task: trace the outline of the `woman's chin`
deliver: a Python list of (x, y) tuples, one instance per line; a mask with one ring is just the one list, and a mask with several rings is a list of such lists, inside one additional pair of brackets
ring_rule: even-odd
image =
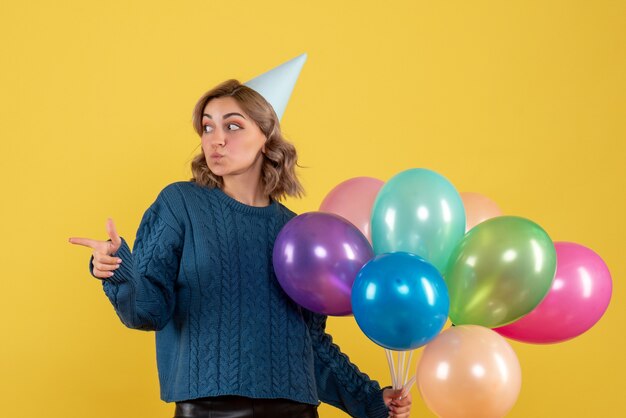
[(208, 167), (211, 172), (212, 173), (217, 176), (223, 176), (227, 174), (228, 174), (229, 170), (223, 165), (219, 165), (211, 164), (212, 165), (208, 165)]

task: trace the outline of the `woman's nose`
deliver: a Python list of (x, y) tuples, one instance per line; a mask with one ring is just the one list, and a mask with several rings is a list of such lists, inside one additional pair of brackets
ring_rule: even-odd
[(226, 140), (224, 131), (220, 129), (215, 129), (211, 138), (211, 145), (214, 147), (219, 147), (217, 146), (223, 147), (225, 144)]

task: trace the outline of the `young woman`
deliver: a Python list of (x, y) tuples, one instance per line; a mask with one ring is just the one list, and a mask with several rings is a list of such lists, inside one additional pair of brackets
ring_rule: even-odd
[(355, 366), (325, 332), (326, 316), (313, 313), (295, 304), (280, 288), (272, 267), (272, 247), (278, 232), (295, 214), (277, 201), (286, 196), (302, 196), (303, 189), (295, 174), (296, 149), (282, 137), (278, 118), (272, 106), (256, 90), (229, 79), (203, 95), (194, 108), (193, 124), (202, 141), (202, 153), (192, 160), (192, 181), (173, 183), (164, 188), (142, 217), (132, 253), (126, 241), (118, 235), (112, 220), (107, 221), (108, 241), (72, 237), (69, 242), (92, 248), (91, 275), (103, 280), (103, 287), (122, 322), (128, 327), (156, 331), (157, 360), (162, 400), (176, 403), (175, 417), (316, 417), (319, 400), (333, 405), (356, 417), (409, 417), (411, 395), (388, 388), (383, 389)]

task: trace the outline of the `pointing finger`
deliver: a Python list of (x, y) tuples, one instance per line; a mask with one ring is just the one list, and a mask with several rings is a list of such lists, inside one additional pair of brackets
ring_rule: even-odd
[(95, 240), (87, 238), (75, 237), (71, 237), (70, 239), (69, 237), (69, 242), (76, 245), (80, 245), (92, 248), (92, 249), (96, 249), (97, 248), (100, 241)]

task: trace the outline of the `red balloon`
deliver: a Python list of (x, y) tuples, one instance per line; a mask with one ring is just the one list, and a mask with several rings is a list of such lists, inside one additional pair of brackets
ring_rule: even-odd
[(517, 321), (494, 330), (506, 337), (523, 342), (541, 344), (562, 342), (578, 336), (588, 330), (602, 317), (610, 302), (612, 291), (612, 280), (608, 268), (600, 256), (590, 249), (576, 243), (562, 242), (555, 242), (557, 261), (557, 268), (552, 286), (544, 300), (531, 312)]

